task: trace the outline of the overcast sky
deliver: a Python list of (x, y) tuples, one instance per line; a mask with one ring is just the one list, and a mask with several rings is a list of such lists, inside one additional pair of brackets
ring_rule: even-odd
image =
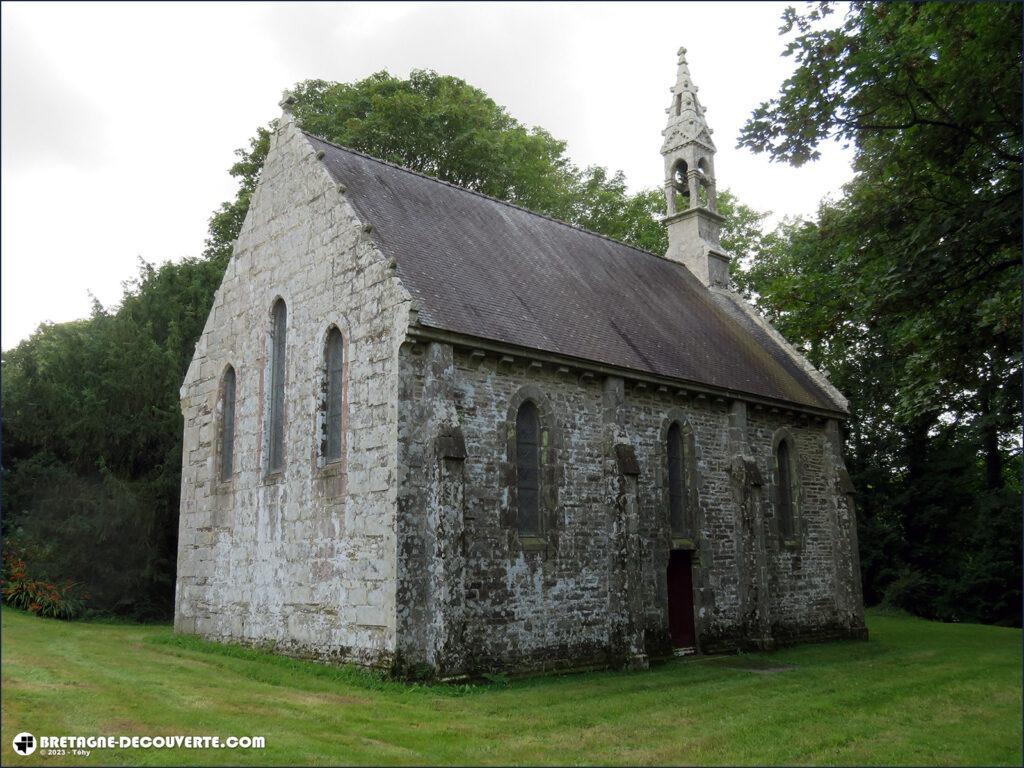
[(821, 199), (850, 178), (849, 153), (831, 145), (818, 162), (797, 170), (734, 148), (740, 127), (758, 103), (773, 96), (793, 65), (776, 33), (785, 3), (349, 4), (250, 4), (6, 3), (2, 7), (2, 348), (9, 349), (44, 321), (60, 322), (88, 315), (91, 293), (107, 306), (119, 300), (122, 282), (136, 275), (138, 256), (155, 263), (200, 253), (212, 209), (233, 196), (235, 185), (227, 173), (235, 150), (261, 125), (278, 115), (281, 90), (306, 77), (348, 82), (384, 68), (399, 77), (418, 67), (458, 76), (482, 89), (523, 123), (542, 126), (566, 142), (573, 161), (623, 170), (633, 190), (661, 183), (660, 144), (679, 45), (684, 45), (717, 145), (717, 183), (756, 208), (782, 215), (812, 215)]

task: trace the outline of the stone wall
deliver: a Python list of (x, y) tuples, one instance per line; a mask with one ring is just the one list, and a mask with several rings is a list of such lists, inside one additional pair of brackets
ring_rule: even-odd
[[(445, 674), (501, 669), (545, 669), (607, 663), (635, 665), (672, 652), (667, 623), (666, 569), (671, 548), (694, 548), (695, 620), (702, 651), (769, 647), (781, 641), (863, 635), (853, 521), (843, 486), (836, 422), (757, 408), (735, 401), (622, 380), (571, 367), (434, 342), (404, 344), (401, 353), (398, 630), (398, 648), (407, 666), (424, 665)], [(538, 405), (546, 435), (542, 458), (543, 536), (521, 540), (512, 522), (515, 499), (509, 451), (517, 405), (528, 397)], [(688, 476), (693, 488), (692, 531), (672, 539), (667, 502), (666, 434), (674, 419), (687, 426), (693, 456)], [(790, 436), (796, 453), (799, 525), (796, 541), (781, 541), (774, 513), (774, 443), (781, 431)], [(451, 451), (452, 434), (462, 450)]]
[[(213, 639), (266, 644), (287, 653), (390, 666), (395, 651), (397, 374), (398, 352), (409, 314), (409, 298), (350, 206), (291, 119), (285, 115), (275, 133), (261, 179), (181, 392), (185, 425), (175, 629)], [(280, 476), (267, 478), (264, 438), (271, 306), (281, 296), (288, 309), (285, 420), (285, 467)], [(325, 338), (332, 324), (344, 334), (346, 369), (343, 461), (327, 465), (321, 457)], [(237, 375), (234, 473), (228, 482), (219, 482), (220, 380), (229, 363)]]

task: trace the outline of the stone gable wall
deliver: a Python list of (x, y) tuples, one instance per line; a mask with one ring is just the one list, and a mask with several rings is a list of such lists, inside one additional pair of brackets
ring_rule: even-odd
[[(856, 551), (849, 535), (851, 516), (837, 482), (842, 462), (825, 421), (775, 414), (721, 398), (687, 395), (548, 364), (422, 342), (403, 346), (401, 354), (399, 536), (399, 606), (398, 646), (406, 661), (452, 674), (493, 669), (543, 669), (632, 661), (669, 654), (666, 572), (671, 547), (694, 547), (695, 614), (700, 647), (706, 651), (758, 647), (812, 637), (859, 636), (864, 626), (855, 585)], [(551, 434), (550, 454), (541, 475), (557, 487), (543, 493), (546, 530), (540, 541), (520, 540), (513, 525), (509, 444), (516, 402), (533, 397)], [(693, 454), (689, 476), (696, 489), (691, 537), (673, 540), (669, 525), (665, 447), (667, 430), (674, 418), (690, 426)], [(779, 539), (774, 512), (773, 440), (783, 427), (792, 436), (799, 469), (800, 541), (787, 545)], [(436, 434), (457, 432), (465, 447), (463, 459), (438, 455)], [(457, 569), (447, 568), (433, 556), (440, 550), (459, 553)], [(456, 498), (461, 508), (436, 511), (435, 499)], [(436, 653), (438, 637), (449, 638), (450, 653)]]
[[(408, 315), (409, 297), (302, 134), (287, 118), (274, 134), (261, 180), (182, 389), (185, 425), (175, 629), (213, 639), (266, 644), (290, 654), (390, 665), (395, 650), (397, 358)], [(288, 309), (285, 420), (285, 470), (279, 478), (267, 479), (264, 434), (271, 306), (280, 295)], [(324, 341), (333, 323), (345, 338), (345, 452), (341, 463), (325, 465), (319, 455), (322, 421)], [(219, 482), (220, 379), (228, 363), (237, 375), (234, 475), (228, 483)]]

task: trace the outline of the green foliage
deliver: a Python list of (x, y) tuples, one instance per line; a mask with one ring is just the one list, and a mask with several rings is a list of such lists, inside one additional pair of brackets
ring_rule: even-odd
[(502, 687), (508, 687), (510, 684), (510, 680), (507, 675), (498, 673), (484, 673), (481, 677), (490, 684)]
[(782, 30), (798, 65), (776, 99), (761, 105), (741, 132), (740, 144), (798, 165), (817, 156), (820, 143), (829, 138), (855, 145), (855, 177), (839, 202), (823, 205), (815, 222), (789, 221), (770, 237), (737, 281), (781, 330), (823, 368), (852, 402), (848, 455), (859, 496), (865, 591), (870, 601), (883, 599), (931, 617), (1020, 623), (1020, 500), (1021, 132), (1021, 16), (1015, 4), (862, 3), (851, 6), (843, 20), (831, 24), (832, 4), (822, 3), (801, 14), (788, 8)]
[(18, 609), (24, 610), (41, 617), (69, 620), (78, 617), (83, 611), (86, 598), (81, 592), (79, 585), (69, 580), (59, 585), (44, 580), (31, 578), (28, 574), (27, 567), (22, 557), (8, 548), (3, 553), (2, 595), (4, 603)]
[[(724, 250), (733, 256), (730, 266), (731, 278), (740, 292), (749, 296), (749, 292), (746, 288), (747, 273), (756, 266), (757, 262), (772, 246), (778, 243), (777, 233), (765, 230), (765, 220), (770, 212), (754, 210), (737, 199), (731, 191), (724, 189), (717, 194), (717, 212), (725, 218), (721, 233), (720, 240)], [(663, 249), (653, 251), (662, 254), (667, 248), (667, 232)]]
[(97, 306), (91, 319), (41, 327), (32, 337), (3, 354), (4, 533), (32, 553), (31, 565), (53, 580), (71, 579), (87, 586), (93, 609), (146, 619), (168, 615), (173, 601), (182, 425), (177, 393), (223, 270), (211, 259), (190, 259), (156, 268), (143, 263), (137, 280), (126, 285), (121, 307), (110, 313)]
[[(352, 84), (310, 80), (298, 83), (292, 91), (294, 116), (304, 130), (327, 140), (482, 193), (661, 254), (668, 244), (657, 217), (664, 214), (664, 198), (658, 189), (629, 194), (622, 172), (612, 173), (601, 167), (576, 168), (565, 154), (565, 144), (542, 129), (524, 127), (483, 92), (457, 78), (415, 69), (406, 80), (380, 72)], [(205, 255), (224, 259), (239, 231), (268, 150), (272, 126), (260, 127), (245, 148), (235, 151), (238, 159), (229, 172), (240, 181), (236, 200), (224, 203), (211, 219)]]
[[(630, 194), (623, 174), (595, 166), (580, 170), (565, 155), (565, 145), (540, 128), (525, 128), (482, 92), (457, 78), (415, 69), (405, 81), (382, 71), (352, 85), (315, 80), (301, 82), (292, 90), (294, 116), (304, 130), (327, 140), (570, 223), (660, 255), (667, 250), (667, 234), (659, 219), (665, 215), (665, 202), (662, 190), (650, 189)], [(237, 197), (224, 203), (211, 219), (206, 256), (226, 259), (241, 227), (269, 147), (272, 126), (259, 128), (246, 147), (236, 151), (237, 161), (229, 171), (240, 182)], [(763, 233), (761, 227), (765, 215), (739, 203), (727, 189), (718, 194), (719, 212), (726, 217), (722, 244), (737, 253), (753, 253)]]
[(526, 129), (482, 92), (459, 79), (415, 70), (406, 81), (381, 71), (355, 84), (329, 83), (317, 80), (300, 83), (294, 91), (296, 118), (305, 130), (326, 139), (461, 186), (542, 212), (557, 214), (567, 210), (573, 170), (564, 153), (565, 145), (540, 128)]

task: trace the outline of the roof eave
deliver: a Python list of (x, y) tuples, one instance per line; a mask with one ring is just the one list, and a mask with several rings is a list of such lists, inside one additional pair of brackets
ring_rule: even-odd
[(434, 327), (419, 323), (408, 327), (407, 336), (414, 341), (436, 341), (471, 350), (529, 360), (609, 376), (614, 376), (668, 390), (729, 400), (738, 400), (773, 410), (801, 413), (823, 419), (849, 420), (850, 414), (846, 409), (819, 407), (690, 380), (663, 376), (640, 370), (622, 367), (567, 355), (515, 345), (500, 341)]

